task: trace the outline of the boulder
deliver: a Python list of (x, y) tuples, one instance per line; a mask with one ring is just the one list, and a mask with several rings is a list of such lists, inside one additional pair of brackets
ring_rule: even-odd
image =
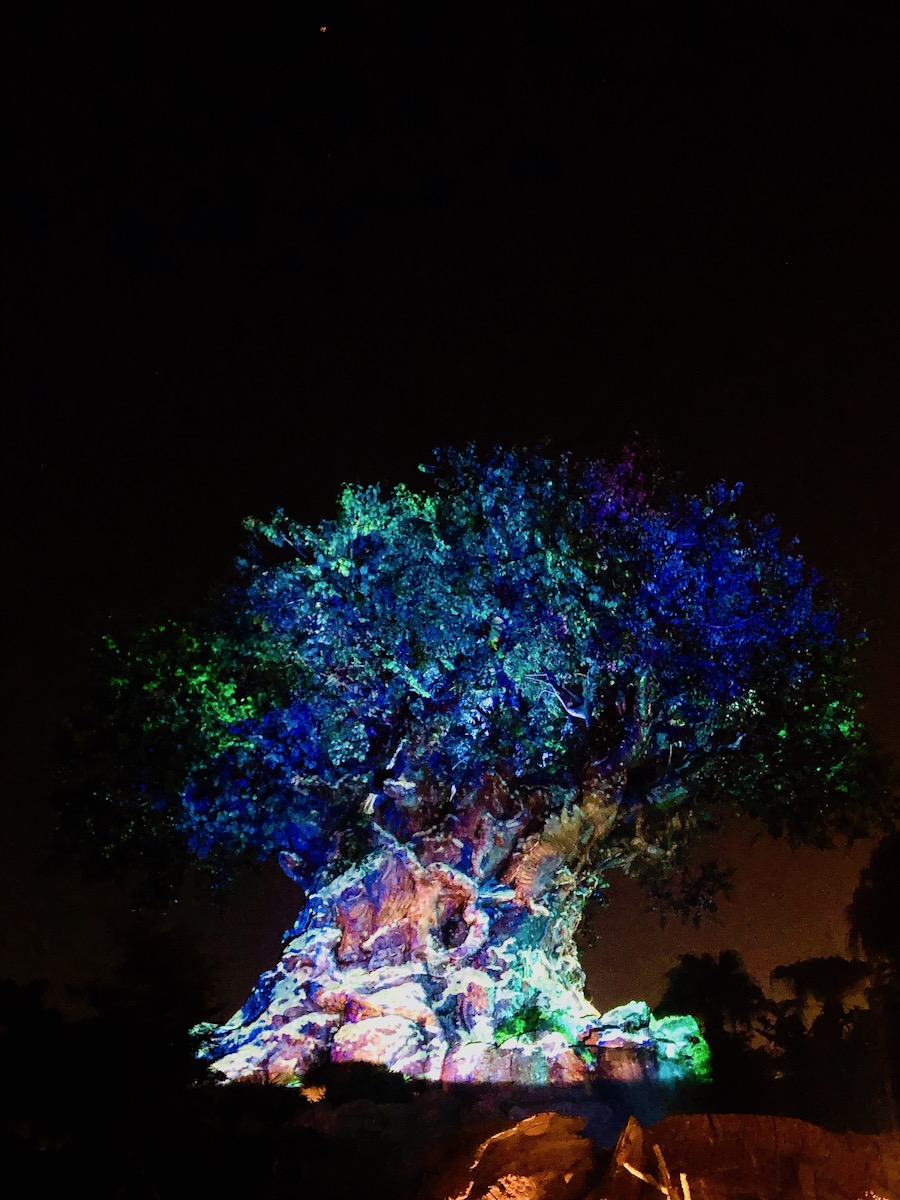
[(459, 1187), (461, 1179), (447, 1176), (445, 1186), (429, 1189), (429, 1196), (446, 1195), (447, 1200), (582, 1200), (598, 1171), (598, 1161), (591, 1142), (584, 1136), (585, 1122), (579, 1118), (555, 1113), (540, 1113), (522, 1120), (509, 1129), (491, 1136), (479, 1146), (469, 1171), (465, 1186)]

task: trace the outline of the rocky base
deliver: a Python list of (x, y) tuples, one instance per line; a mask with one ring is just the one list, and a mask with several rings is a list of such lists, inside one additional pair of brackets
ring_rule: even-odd
[(645, 1003), (633, 1001), (602, 1014), (586, 999), (573, 936), (580, 910), (558, 893), (544, 893), (540, 903), (514, 889), (483, 884), (462, 871), (387, 838), (382, 849), (311, 897), (286, 943), (279, 967), (263, 976), (247, 1003), (226, 1025), (207, 1028), (206, 1056), (225, 1079), (297, 1085), (322, 1062), (370, 1062), (425, 1081), (567, 1085), (595, 1079), (670, 1084), (703, 1075), (709, 1053), (693, 1018), (654, 1019)]

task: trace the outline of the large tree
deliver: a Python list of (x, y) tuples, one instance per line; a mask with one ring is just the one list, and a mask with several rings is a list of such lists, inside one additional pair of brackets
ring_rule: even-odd
[(347, 486), (334, 519), (309, 528), (282, 515), (248, 523), (250, 538), (236, 581), (215, 611), (189, 626), (163, 624), (126, 643), (109, 640), (116, 705), (93, 734), (105, 775), (86, 810), (80, 791), (68, 814), (113, 854), (159, 838), (171, 857), (180, 841), (199, 859), (218, 864), (274, 855), (303, 889), (304, 906), (277, 968), (263, 977), (244, 1009), (214, 1034), (210, 1053), (227, 1076), (295, 1080), (324, 1057), (380, 1061), (411, 1074), (455, 1078), (576, 1079), (626, 1044), (689, 1064), (690, 1044), (636, 1005), (602, 1017), (586, 999), (573, 936), (586, 906), (614, 868), (638, 873), (656, 893), (681, 906), (705, 899), (713, 873), (687, 869), (696, 835), (729, 812), (760, 819), (772, 833), (819, 843), (868, 830), (879, 815), (854, 678), (855, 631), (846, 629), (836, 602), (770, 520), (740, 515), (737, 489), (718, 484), (702, 495), (682, 494), (641, 473), (628, 455), (615, 465), (517, 450), (467, 450), (438, 452), (424, 489)]

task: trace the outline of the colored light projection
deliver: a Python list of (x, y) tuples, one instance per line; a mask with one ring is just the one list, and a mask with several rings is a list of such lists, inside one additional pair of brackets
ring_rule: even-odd
[(470, 449), (438, 453), (424, 490), (346, 487), (334, 519), (308, 528), (281, 515), (249, 524), (250, 544), (222, 613), (190, 630), (164, 631), (118, 655), (120, 691), (151, 705), (143, 726), (175, 747), (164, 777), (155, 765), (140, 785), (144, 813), (160, 814), (205, 862), (275, 855), (307, 897), (279, 961), (232, 1020), (207, 1032), (206, 1055), (228, 1079), (256, 1078), (292, 1085), (321, 1060), (365, 1060), (428, 1079), (564, 1083), (596, 1077), (675, 1080), (704, 1073), (708, 1050), (691, 1018), (656, 1019), (637, 1001), (601, 1015), (586, 998), (574, 937), (586, 907), (614, 868), (638, 875), (655, 897), (687, 912), (712, 901), (714, 871), (688, 869), (690, 846), (725, 811), (741, 811), (792, 837), (817, 840), (858, 827), (871, 803), (864, 782), (865, 747), (853, 682), (853, 643), (823, 586), (770, 523), (739, 516), (737, 490), (718, 485), (702, 496), (670, 494), (626, 457), (616, 465), (502, 449), (483, 456)]

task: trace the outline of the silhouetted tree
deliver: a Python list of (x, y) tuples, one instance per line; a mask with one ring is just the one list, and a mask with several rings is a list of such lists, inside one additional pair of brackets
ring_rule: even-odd
[(862, 872), (848, 911), (851, 929), (851, 941), (855, 950), (865, 954), (872, 967), (872, 981), (866, 995), (870, 1016), (867, 1025), (868, 1043), (882, 1068), (881, 1085), (885, 1094), (885, 1105), (894, 1126), (900, 1122), (900, 984), (900, 833), (893, 833), (882, 838), (874, 850), (868, 865)]
[(787, 982), (792, 988), (800, 1003), (804, 1006), (812, 999), (817, 1000), (824, 1010), (843, 1011), (843, 1001), (849, 991), (860, 984), (870, 973), (870, 965), (858, 959), (849, 959), (839, 956), (815, 957), (776, 967), (772, 972), (772, 979)]
[(900, 911), (900, 832), (884, 836), (876, 846), (867, 867), (863, 869), (848, 910), (851, 929), (851, 941), (855, 950), (864, 954), (867, 959), (878, 967), (881, 974), (893, 974), (900, 970), (900, 922), (897, 918)]
[(710, 1047), (712, 1080), (704, 1095), (705, 1104), (721, 1111), (756, 1111), (763, 1103), (762, 1091), (770, 1076), (770, 1063), (759, 1043), (759, 1037), (768, 1031), (770, 1004), (761, 987), (749, 976), (738, 953), (730, 949), (719, 952), (719, 956), (684, 954), (667, 973), (668, 985), (657, 1007), (658, 1014), (690, 1013), (698, 1020)]
[(873, 1129), (880, 1125), (876, 1062), (867, 1048), (869, 1013), (857, 1006), (847, 1008), (847, 996), (869, 976), (870, 966), (864, 961), (836, 956), (810, 958), (774, 968), (771, 979), (790, 986), (793, 996), (774, 1005), (773, 1048), (777, 1051), (779, 1066), (779, 1103), (781, 1110), (832, 1128)]
[(698, 1018), (707, 1034), (717, 1038), (727, 1035), (749, 1038), (765, 1010), (766, 998), (762, 989), (748, 974), (738, 953), (728, 948), (715, 957), (707, 952), (701, 955), (683, 954), (677, 964), (667, 972), (668, 985), (658, 1007), (663, 1013), (690, 1012)]

